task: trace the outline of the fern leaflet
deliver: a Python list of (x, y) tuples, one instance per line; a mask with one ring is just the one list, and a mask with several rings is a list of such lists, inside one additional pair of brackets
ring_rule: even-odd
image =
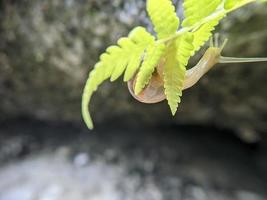
[(188, 27), (193, 25), (199, 22), (206, 17), (213, 13), (218, 7), (222, 2), (222, 0), (184, 0), (184, 5), (183, 3), (184, 10), (184, 14), (185, 18), (182, 24), (183, 27)]
[(164, 82), (165, 94), (172, 113), (174, 116), (176, 112), (177, 111), (178, 105), (181, 101), (180, 97), (182, 96), (182, 90), (185, 77), (186, 67), (187, 64), (190, 57), (190, 54), (193, 49), (192, 43), (193, 41), (193, 34), (191, 33), (187, 33), (177, 39), (177, 41), (170, 44), (167, 49), (165, 59), (166, 57), (166, 62), (164, 68), (163, 75), (164, 73)]
[(160, 39), (165, 38), (175, 33), (179, 27), (179, 23), (180, 23), (179, 19), (176, 14), (175, 9), (173, 5), (171, 0), (147, 0), (147, 10), (152, 22), (154, 26), (154, 29), (157, 34), (159, 40)]
[(193, 31), (194, 37), (193, 44), (194, 48), (192, 52), (191, 51), (191, 56), (193, 56), (209, 39), (212, 35), (212, 31), (216, 29), (214, 28), (219, 24), (220, 20), (224, 18), (225, 16), (224, 12), (223, 14), (219, 15), (219, 16), (208, 23), (204, 24), (200, 27), (194, 32)]
[(118, 45), (107, 48), (106, 52), (100, 56), (100, 61), (96, 64), (94, 68), (90, 73), (87, 81), (85, 86), (82, 98), (82, 115), (86, 124), (90, 130), (93, 128), (93, 124), (88, 108), (92, 95), (97, 89), (100, 84), (104, 81), (109, 78), (114, 81), (120, 77), (126, 69), (124, 80), (128, 80), (132, 78), (136, 71), (140, 66), (142, 56), (145, 50), (148, 45), (154, 42), (154, 37), (150, 34), (142, 27), (137, 27), (130, 33), (128, 38), (123, 38), (118, 41)]
[(146, 53), (144, 58), (144, 62), (143, 62), (137, 77), (135, 88), (135, 94), (139, 94), (146, 85), (147, 85), (151, 78), (153, 73), (163, 54), (165, 49), (165, 45), (161, 43), (155, 43), (153, 44), (152, 44), (147, 48)]
[(186, 33), (181, 37), (181, 38), (176, 41), (176, 45), (178, 50), (177, 54), (177, 58), (181, 66), (186, 67), (191, 56), (190, 54), (194, 47), (192, 44), (194, 40), (194, 34), (193, 34), (190, 32)]
[(224, 7), (226, 10), (230, 9), (234, 7), (238, 1), (236, 0), (226, 0), (224, 6)]

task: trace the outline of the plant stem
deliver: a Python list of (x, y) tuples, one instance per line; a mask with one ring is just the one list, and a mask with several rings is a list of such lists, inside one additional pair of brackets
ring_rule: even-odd
[(227, 10), (226, 11), (223, 7), (221, 10), (216, 11), (210, 15), (203, 19), (199, 22), (191, 26), (182, 28), (176, 32), (176, 33), (169, 37), (164, 39), (159, 40), (158, 42), (161, 43), (165, 43), (169, 41), (173, 40), (185, 33), (191, 31), (195, 29), (197, 29), (202, 26), (202, 25), (207, 23), (220, 17), (229, 13), (233, 11), (250, 3), (258, 1), (256, 0), (243, 0), (243, 2), (237, 5), (231, 9)]

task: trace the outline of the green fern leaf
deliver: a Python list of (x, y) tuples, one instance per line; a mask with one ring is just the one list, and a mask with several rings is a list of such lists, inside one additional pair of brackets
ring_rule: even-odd
[(184, 9), (184, 14), (185, 18), (182, 24), (183, 27), (188, 27), (193, 25), (199, 22), (206, 17), (213, 13), (218, 7), (222, 2), (222, 0), (185, 0), (183, 5)]
[(178, 105), (181, 101), (180, 97), (182, 96), (182, 89), (183, 81), (185, 77), (185, 73), (186, 69), (180, 66), (178, 62), (176, 54), (177, 50), (175, 43), (173, 43), (168, 47), (166, 55), (166, 60), (165, 65), (163, 69), (164, 81), (164, 85), (166, 98), (170, 107), (172, 113), (174, 116), (177, 110), (178, 106)]
[(256, 1), (260, 2), (264, 3), (262, 2), (267, 2), (267, 0), (225, 0), (224, 7), (229, 13), (230, 10), (230, 12), (239, 8), (249, 3)]
[(182, 67), (186, 67), (191, 56), (191, 54), (190, 54), (194, 48), (193, 44), (194, 38), (195, 37), (193, 33), (189, 32), (187, 33), (186, 33), (180, 38), (176, 41), (176, 45), (178, 50), (177, 54), (177, 58), (179, 62), (179, 63)]
[(114, 55), (113, 59), (114, 69), (111, 75), (111, 77), (110, 79), (112, 82), (116, 80), (122, 75), (126, 68), (129, 61), (129, 59), (127, 59), (127, 57), (122, 58), (122, 56), (130, 55), (129, 54), (131, 50), (135, 49), (135, 44), (128, 38), (121, 38), (118, 42), (118, 46), (120, 47), (117, 47), (116, 51), (110, 51), (110, 52), (107, 50), (108, 53), (110, 53), (110, 55)]
[(89, 129), (93, 129), (93, 124), (88, 108), (92, 95), (97, 89), (100, 84), (109, 78), (114, 81), (120, 77), (126, 69), (124, 79), (126, 81), (132, 78), (136, 71), (140, 66), (142, 56), (147, 46), (154, 42), (155, 38), (150, 34), (142, 27), (137, 27), (130, 33), (128, 38), (123, 38), (118, 41), (118, 45), (107, 48), (106, 52), (100, 56), (100, 61), (95, 65), (94, 69), (90, 72), (89, 77), (86, 83), (83, 94), (82, 99), (82, 115), (85, 122)]
[(238, 0), (226, 0), (224, 6), (225, 9), (227, 10), (232, 8), (236, 5), (237, 1)]
[(140, 66), (144, 52), (144, 49), (143, 48), (139, 48), (138, 50), (137, 48), (135, 52), (132, 52), (131, 61), (130, 59), (128, 65), (124, 74), (124, 82), (126, 82), (130, 80), (137, 71), (137, 70)]
[(213, 20), (208, 23), (204, 24), (200, 27), (194, 32), (193, 31), (194, 37), (194, 39), (193, 44), (194, 48), (192, 52), (191, 51), (191, 56), (193, 56), (209, 39), (212, 35), (212, 31), (214, 31), (216, 26), (219, 24), (220, 20), (224, 18), (225, 16), (225, 14), (223, 12), (222, 14), (217, 17), (217, 18)]
[(154, 26), (154, 29), (157, 34), (159, 40), (160, 39), (165, 38), (175, 33), (179, 27), (179, 19), (176, 14), (175, 9), (173, 5), (171, 0), (147, 0), (147, 10), (152, 22)]
[(140, 66), (144, 53), (144, 52), (148, 45), (154, 43), (155, 40), (154, 36), (153, 36), (144, 29), (146, 28), (141, 27), (137, 27), (129, 34), (129, 38), (136, 44), (135, 49), (134, 51), (127, 52), (126, 57), (130, 55), (129, 62), (124, 75), (124, 81), (126, 82), (130, 80), (133, 77), (137, 70)]
[(164, 66), (164, 72), (163, 70), (164, 78), (164, 82), (165, 94), (172, 113), (174, 116), (176, 112), (177, 111), (178, 105), (181, 101), (181, 100), (183, 85), (185, 79), (186, 67), (191, 56), (190, 54), (193, 49), (193, 44), (192, 46), (193, 38), (193, 34), (191, 33), (186, 33), (178, 39), (177, 40), (177, 41), (170, 44), (166, 51), (166, 62)]
[(143, 63), (142, 64), (140, 68), (138, 75), (137, 73), (137, 78), (135, 88), (135, 94), (138, 95), (142, 90), (149, 82), (155, 69), (161, 58), (163, 54), (165, 49), (165, 45), (161, 43), (154, 43), (147, 48)]

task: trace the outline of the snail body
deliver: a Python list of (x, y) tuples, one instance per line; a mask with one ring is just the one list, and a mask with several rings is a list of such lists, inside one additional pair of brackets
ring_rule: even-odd
[[(144, 88), (142, 92), (137, 95), (136, 96), (133, 89), (135, 86), (137, 75), (137, 73), (132, 80), (128, 81), (128, 88), (132, 96), (140, 102), (149, 104), (158, 103), (166, 99), (166, 97), (164, 91), (163, 69), (164, 65), (164, 61), (162, 61), (156, 68), (155, 72), (154, 72), (150, 81), (146, 87)], [(203, 75), (207, 73), (214, 65), (218, 63), (220, 55), (220, 48), (210, 47), (205, 53), (201, 59), (196, 66), (186, 71), (185, 79), (184, 83), (183, 90), (187, 89), (191, 87), (197, 83)]]
[[(237, 63), (260, 62), (266, 62), (267, 58), (241, 58), (225, 57), (221, 56), (222, 50), (226, 42), (220, 48), (216, 47), (209, 47), (204, 54), (200, 60), (195, 66), (190, 69), (186, 70), (185, 78), (183, 86), (183, 90), (188, 89), (195, 85), (202, 77), (218, 63)], [(137, 73), (132, 80), (128, 81), (128, 88), (132, 96), (137, 100), (143, 103), (151, 104), (158, 103), (166, 99), (164, 91), (164, 83), (163, 74), (164, 60), (161, 60), (151, 78), (148, 84), (142, 91), (142, 92), (137, 95), (134, 92), (135, 85), (137, 76)]]

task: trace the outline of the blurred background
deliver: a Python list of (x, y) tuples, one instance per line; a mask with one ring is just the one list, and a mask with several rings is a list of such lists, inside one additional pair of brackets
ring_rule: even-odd
[[(94, 96), (90, 107), (96, 127), (94, 131), (88, 131), (81, 119), (80, 108), (81, 94), (88, 74), (106, 47), (116, 42), (119, 37), (126, 36), (134, 26), (141, 25), (153, 31), (145, 11), (145, 0), (0, 0), (0, 168), (0, 200), (195, 200), (267, 200), (267, 63), (234, 65), (218, 65), (193, 88), (184, 92), (178, 112), (173, 119), (166, 102), (155, 105), (144, 105), (134, 100), (130, 95), (125, 84), (120, 81), (103, 84)], [(235, 12), (227, 17), (217, 29), (222, 38), (230, 38), (223, 55), (238, 57), (267, 57), (267, 5), (253, 4)], [(183, 19), (181, 1), (176, 0), (177, 14)], [(190, 62), (195, 63), (200, 54)]]

